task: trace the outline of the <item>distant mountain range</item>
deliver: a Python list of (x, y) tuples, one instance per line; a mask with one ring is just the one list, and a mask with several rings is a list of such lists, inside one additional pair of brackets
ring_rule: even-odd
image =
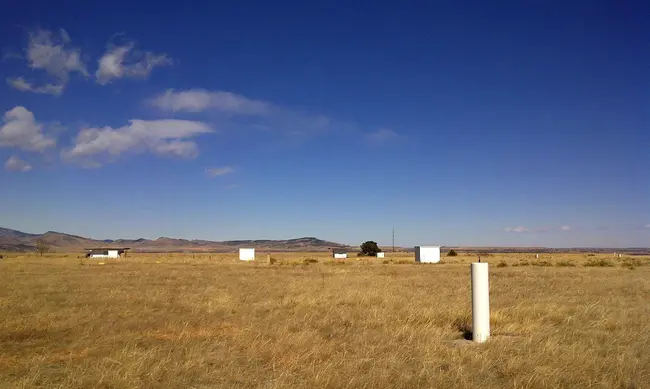
[[(223, 241), (191, 240), (165, 237), (161, 237), (154, 240), (140, 238), (136, 239), (98, 240), (58, 232), (50, 231), (43, 234), (33, 234), (0, 227), (0, 251), (15, 251), (24, 252), (35, 251), (37, 241), (42, 241), (50, 252), (68, 252), (81, 251), (85, 248), (122, 247), (127, 247), (136, 252), (235, 252), (238, 248), (249, 247), (262, 251), (326, 251), (332, 248), (346, 248), (351, 251), (358, 251), (358, 246), (352, 247), (342, 244), (310, 237), (285, 240), (237, 240)], [(531, 247), (476, 247), (442, 246), (442, 250), (446, 252), (450, 249), (470, 253), (480, 254), (517, 252), (522, 253), (594, 252), (615, 252), (640, 255), (650, 255), (650, 248), (593, 248), (585, 247), (563, 248)], [(395, 247), (399, 251), (413, 251), (413, 248)], [(383, 246), (387, 251), (389, 246)]]
[(97, 240), (74, 235), (51, 231), (41, 234), (33, 234), (0, 227), (0, 251), (18, 251), (22, 252), (35, 251), (37, 242), (42, 242), (50, 251), (61, 252), (80, 251), (86, 248), (115, 247), (127, 247), (137, 252), (225, 252), (234, 251), (241, 247), (249, 247), (264, 251), (325, 251), (331, 248), (344, 248), (349, 246), (338, 243), (323, 240), (312, 237), (307, 237), (285, 240), (241, 240), (223, 241), (191, 240), (163, 237), (153, 240), (141, 238), (137, 239)]

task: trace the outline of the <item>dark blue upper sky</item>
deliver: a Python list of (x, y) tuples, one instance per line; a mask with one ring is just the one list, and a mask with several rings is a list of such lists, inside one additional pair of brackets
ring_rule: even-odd
[(487, 2), (328, 2), (245, 2), (217, 3), (5, 1), (0, 19), (1, 78), (0, 113), (5, 114), (0, 131), (0, 226), (35, 232), (56, 230), (100, 238), (168, 236), (205, 239), (319, 237), (352, 244), (371, 239), (388, 244), (394, 226), (398, 244), (594, 246), (648, 246), (650, 234), (650, 3), (637, 1), (569, 2), (534, 0)]

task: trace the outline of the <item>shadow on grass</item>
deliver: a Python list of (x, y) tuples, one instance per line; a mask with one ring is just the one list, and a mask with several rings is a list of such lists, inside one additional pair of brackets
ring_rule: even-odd
[(454, 322), (454, 326), (460, 333), (461, 331), (461, 337), (466, 340), (473, 340), (473, 335), (471, 323), (469, 321), (467, 317), (459, 317), (461, 318), (457, 318)]

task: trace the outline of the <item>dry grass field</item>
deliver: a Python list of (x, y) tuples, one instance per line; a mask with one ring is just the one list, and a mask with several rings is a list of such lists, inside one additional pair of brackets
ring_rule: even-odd
[(537, 259), (531, 254), (494, 255), (482, 258), (491, 264), (492, 339), (479, 345), (463, 340), (463, 334), (471, 329), (469, 265), (476, 257), (462, 256), (444, 259), (440, 265), (413, 265), (412, 255), (387, 253), (389, 258), (334, 261), (325, 253), (274, 253), (275, 264), (237, 262), (235, 254), (184, 254), (131, 255), (125, 259), (100, 261), (77, 258), (77, 254), (36, 257), (8, 253), (0, 263), (0, 388), (472, 388), (650, 388), (650, 257), (615, 258), (611, 255), (546, 254)]

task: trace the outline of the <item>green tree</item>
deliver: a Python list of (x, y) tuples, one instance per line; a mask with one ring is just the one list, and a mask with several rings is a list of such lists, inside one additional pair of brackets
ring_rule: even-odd
[(376, 242), (372, 241), (367, 241), (360, 245), (362, 255), (372, 256), (376, 256), (378, 252), (382, 252)]

